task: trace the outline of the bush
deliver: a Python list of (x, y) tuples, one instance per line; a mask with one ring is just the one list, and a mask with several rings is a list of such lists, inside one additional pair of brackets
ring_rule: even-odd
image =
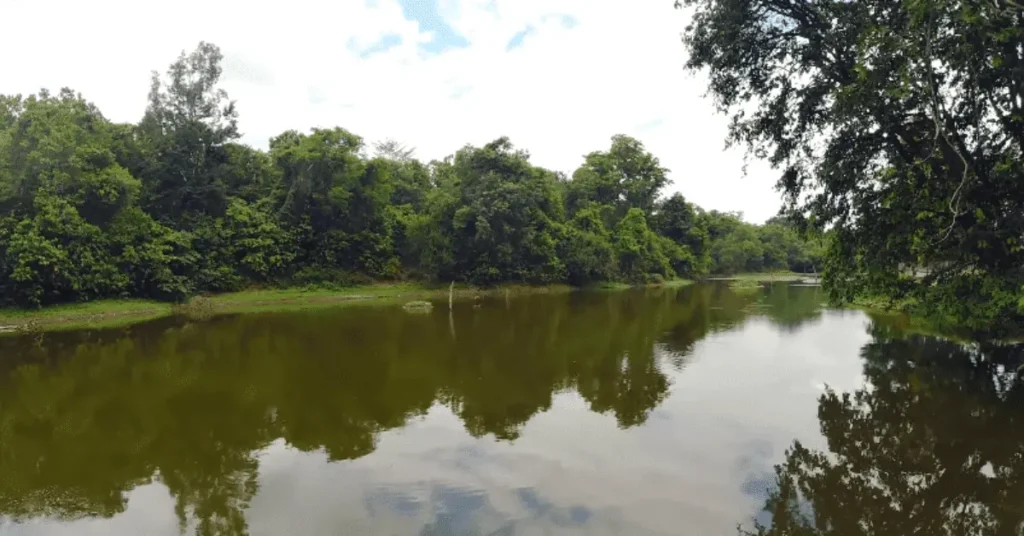
[(185, 302), (172, 305), (172, 313), (193, 320), (205, 320), (214, 316), (216, 308), (215, 304), (211, 299), (200, 296), (196, 296)]
[(659, 273), (651, 273), (653, 274), (648, 274), (647, 279), (647, 284), (657, 285), (661, 285), (665, 283), (665, 278)]

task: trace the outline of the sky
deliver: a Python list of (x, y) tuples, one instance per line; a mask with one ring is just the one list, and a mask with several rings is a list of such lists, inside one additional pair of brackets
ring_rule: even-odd
[(69, 87), (80, 92), (114, 122), (137, 122), (143, 114), (152, 70), (163, 72), (178, 55), (204, 41), (218, 45), (224, 54), (222, 86), (238, 104), (243, 143), (265, 149), (270, 138), (286, 130), (341, 126), (372, 142), (391, 138), (412, 148), (421, 160), (441, 159), (467, 144), (480, 145), (507, 135), (516, 147), (528, 150), (533, 164), (571, 174), (588, 152), (607, 149), (615, 133), (636, 137), (669, 169), (672, 182), (665, 193), (678, 192), (707, 210), (742, 211), (745, 219), (758, 224), (778, 212), (781, 197), (773, 188), (777, 173), (739, 148), (725, 150), (727, 118), (715, 112), (702, 75), (684, 72), (686, 53), (681, 38), (688, 14), (674, 9), (672, 0), (321, 0), (263, 1), (181, 0), (159, 3), (130, 0), (0, 0), (5, 26), (0, 35), (0, 49), (7, 51), (0, 73), (0, 94), (26, 94)]

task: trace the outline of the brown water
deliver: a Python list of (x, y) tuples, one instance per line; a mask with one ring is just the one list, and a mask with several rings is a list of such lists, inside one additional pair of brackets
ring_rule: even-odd
[[(821, 309), (821, 289), (777, 284), (757, 294), (739, 295), (720, 285), (629, 292), (544, 295), (457, 303), (451, 315), (442, 302), (429, 314), (413, 314), (396, 307), (354, 306), (310, 311), (229, 316), (195, 324), (171, 318), (126, 329), (0, 338), (0, 535), (337, 535), (732, 534), (759, 521), (779, 534), (1010, 534), (1020, 530), (1024, 511), (1024, 403), (1015, 373), (1019, 349), (989, 345), (968, 347), (941, 339), (903, 334), (891, 323), (858, 312)], [(807, 531), (787, 529), (804, 517)]]

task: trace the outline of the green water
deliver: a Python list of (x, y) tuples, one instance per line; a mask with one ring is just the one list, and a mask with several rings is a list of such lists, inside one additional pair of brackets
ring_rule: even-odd
[[(778, 283), (754, 295), (736, 295), (723, 285), (624, 292), (541, 295), (456, 303), (453, 311), (439, 301), (430, 313), (410, 313), (397, 306), (367, 306), (222, 317), (198, 324), (169, 318), (124, 329), (0, 338), (0, 535), (341, 535), (728, 534), (774, 519), (763, 507), (772, 496), (776, 531), (814, 512), (828, 523), (800, 534), (1010, 534), (1020, 530), (1024, 512), (1024, 400), (1015, 374), (1020, 349), (993, 345), (972, 346), (902, 333), (892, 323), (857, 312), (821, 309), (819, 288)], [(774, 466), (788, 460), (785, 467), (779, 488)]]

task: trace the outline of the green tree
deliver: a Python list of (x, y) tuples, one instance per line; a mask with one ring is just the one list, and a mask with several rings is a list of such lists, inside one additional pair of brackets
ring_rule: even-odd
[(863, 292), (919, 300), (923, 309), (982, 331), (1006, 331), (1024, 321), (1024, 248), (1022, 244), (1024, 189), (1019, 186), (1024, 172), (1024, 81), (1019, 43), (1024, 42), (1024, 12), (1018, 2), (964, 2), (953, 0), (882, 0), (854, 3), (837, 0), (809, 3), (780, 0), (679, 0), (694, 13), (686, 34), (689, 70), (706, 72), (717, 107), (733, 118), (729, 139), (765, 156), (782, 171), (778, 185), (788, 194), (788, 205), (820, 229), (831, 228), (834, 233), (823, 276), (832, 299), (846, 301)]
[(656, 234), (648, 228), (645, 217), (641, 209), (633, 207), (619, 223), (615, 230), (614, 237), (614, 244), (615, 252), (619, 262), (619, 269), (621, 276), (631, 281), (642, 282), (646, 280), (649, 275), (657, 274), (664, 278), (673, 278), (675, 274)]
[(271, 156), (282, 177), (277, 196), (278, 217), (298, 228), (302, 263), (324, 270), (340, 269), (362, 271), (376, 277), (394, 276), (397, 271), (397, 258), (392, 234), (395, 223), (394, 217), (387, 209), (392, 191), (388, 162), (380, 159), (365, 161), (358, 155), (364, 144), (361, 138), (343, 129), (315, 129), (308, 136), (290, 130), (271, 140)]
[(202, 41), (193, 52), (187, 55), (183, 52), (169, 68), (164, 79), (153, 72), (148, 107), (139, 128), (147, 144), (143, 151), (150, 157), (137, 172), (145, 184), (144, 206), (162, 220), (176, 222), (193, 215), (222, 216), (227, 208), (228, 187), (225, 183), (223, 169), (228, 164), (230, 155), (225, 145), (239, 137), (235, 104), (229, 100), (226, 92), (217, 86), (222, 72), (221, 63), (223, 56), (218, 47)]
[(688, 266), (673, 266), (679, 275), (705, 275), (710, 268), (710, 255), (709, 238), (705, 220), (699, 217), (693, 205), (687, 202), (681, 194), (677, 193), (667, 199), (658, 202), (656, 212), (652, 218), (651, 227), (660, 235), (667, 238), (679, 247), (684, 248), (683, 253), (688, 253), (691, 258)]
[(609, 231), (605, 228), (598, 210), (592, 206), (581, 210), (568, 222), (564, 229), (564, 235), (559, 244), (558, 255), (565, 262), (567, 281), (573, 285), (582, 286), (597, 282), (615, 280), (617, 263)]
[(45, 92), (26, 98), (3, 99), (7, 104), (4, 123), (7, 127), (0, 137), (0, 204), (7, 209), (0, 248), (2, 256), (4, 300), (33, 305), (128, 295), (159, 297), (177, 297), (188, 291), (188, 284), (180, 278), (186, 260), (184, 238), (159, 225), (135, 207), (141, 184), (116, 161), (113, 150), (115, 130), (93, 106), (66, 88), (57, 97)]
[(572, 179), (566, 186), (565, 202), (571, 215), (591, 203), (615, 207), (615, 220), (605, 223), (612, 226), (632, 208), (638, 208), (648, 217), (653, 211), (660, 191), (668, 183), (667, 170), (661, 166), (659, 160), (645, 149), (640, 141), (624, 135), (615, 135), (609, 151), (597, 151), (586, 155), (584, 164), (574, 172)]
[(743, 221), (739, 213), (722, 213), (715, 210), (703, 215), (704, 222), (710, 237), (711, 272), (718, 274), (732, 274), (744, 272), (757, 272), (764, 269), (764, 249), (757, 227)]
[(220, 85), (222, 54), (216, 46), (202, 41), (192, 53), (182, 53), (162, 76), (154, 72), (147, 110), (138, 124), (110, 124), (94, 106), (70, 90), (28, 96), (0, 96), (0, 302), (33, 305), (114, 297), (149, 297), (178, 300), (195, 293), (237, 290), (252, 284), (352, 284), (399, 278), (467, 281), (487, 285), (507, 282), (584, 284), (621, 279), (639, 282), (718, 271), (756, 270), (763, 267), (819, 265), (820, 253), (787, 227), (760, 228), (742, 222), (742, 215), (707, 214), (678, 194), (661, 199), (668, 173), (639, 140), (615, 135), (608, 150), (589, 153), (572, 179), (535, 166), (504, 137), (482, 147), (466, 146), (450, 157), (425, 164), (415, 159), (413, 150), (388, 139), (368, 150), (360, 136), (342, 128), (315, 129), (305, 134), (290, 129), (271, 139), (268, 151), (238, 143), (237, 109)]
[(554, 174), (530, 164), (526, 151), (515, 150), (508, 138), (500, 138), (480, 148), (467, 147), (457, 152), (451, 162), (440, 167), (442, 186), (448, 193), (439, 198), (435, 222), (450, 240), (451, 264), (441, 268), (441, 276), (487, 284), (508, 281), (550, 283), (564, 280), (564, 265), (557, 255), (556, 246), (564, 213)]

